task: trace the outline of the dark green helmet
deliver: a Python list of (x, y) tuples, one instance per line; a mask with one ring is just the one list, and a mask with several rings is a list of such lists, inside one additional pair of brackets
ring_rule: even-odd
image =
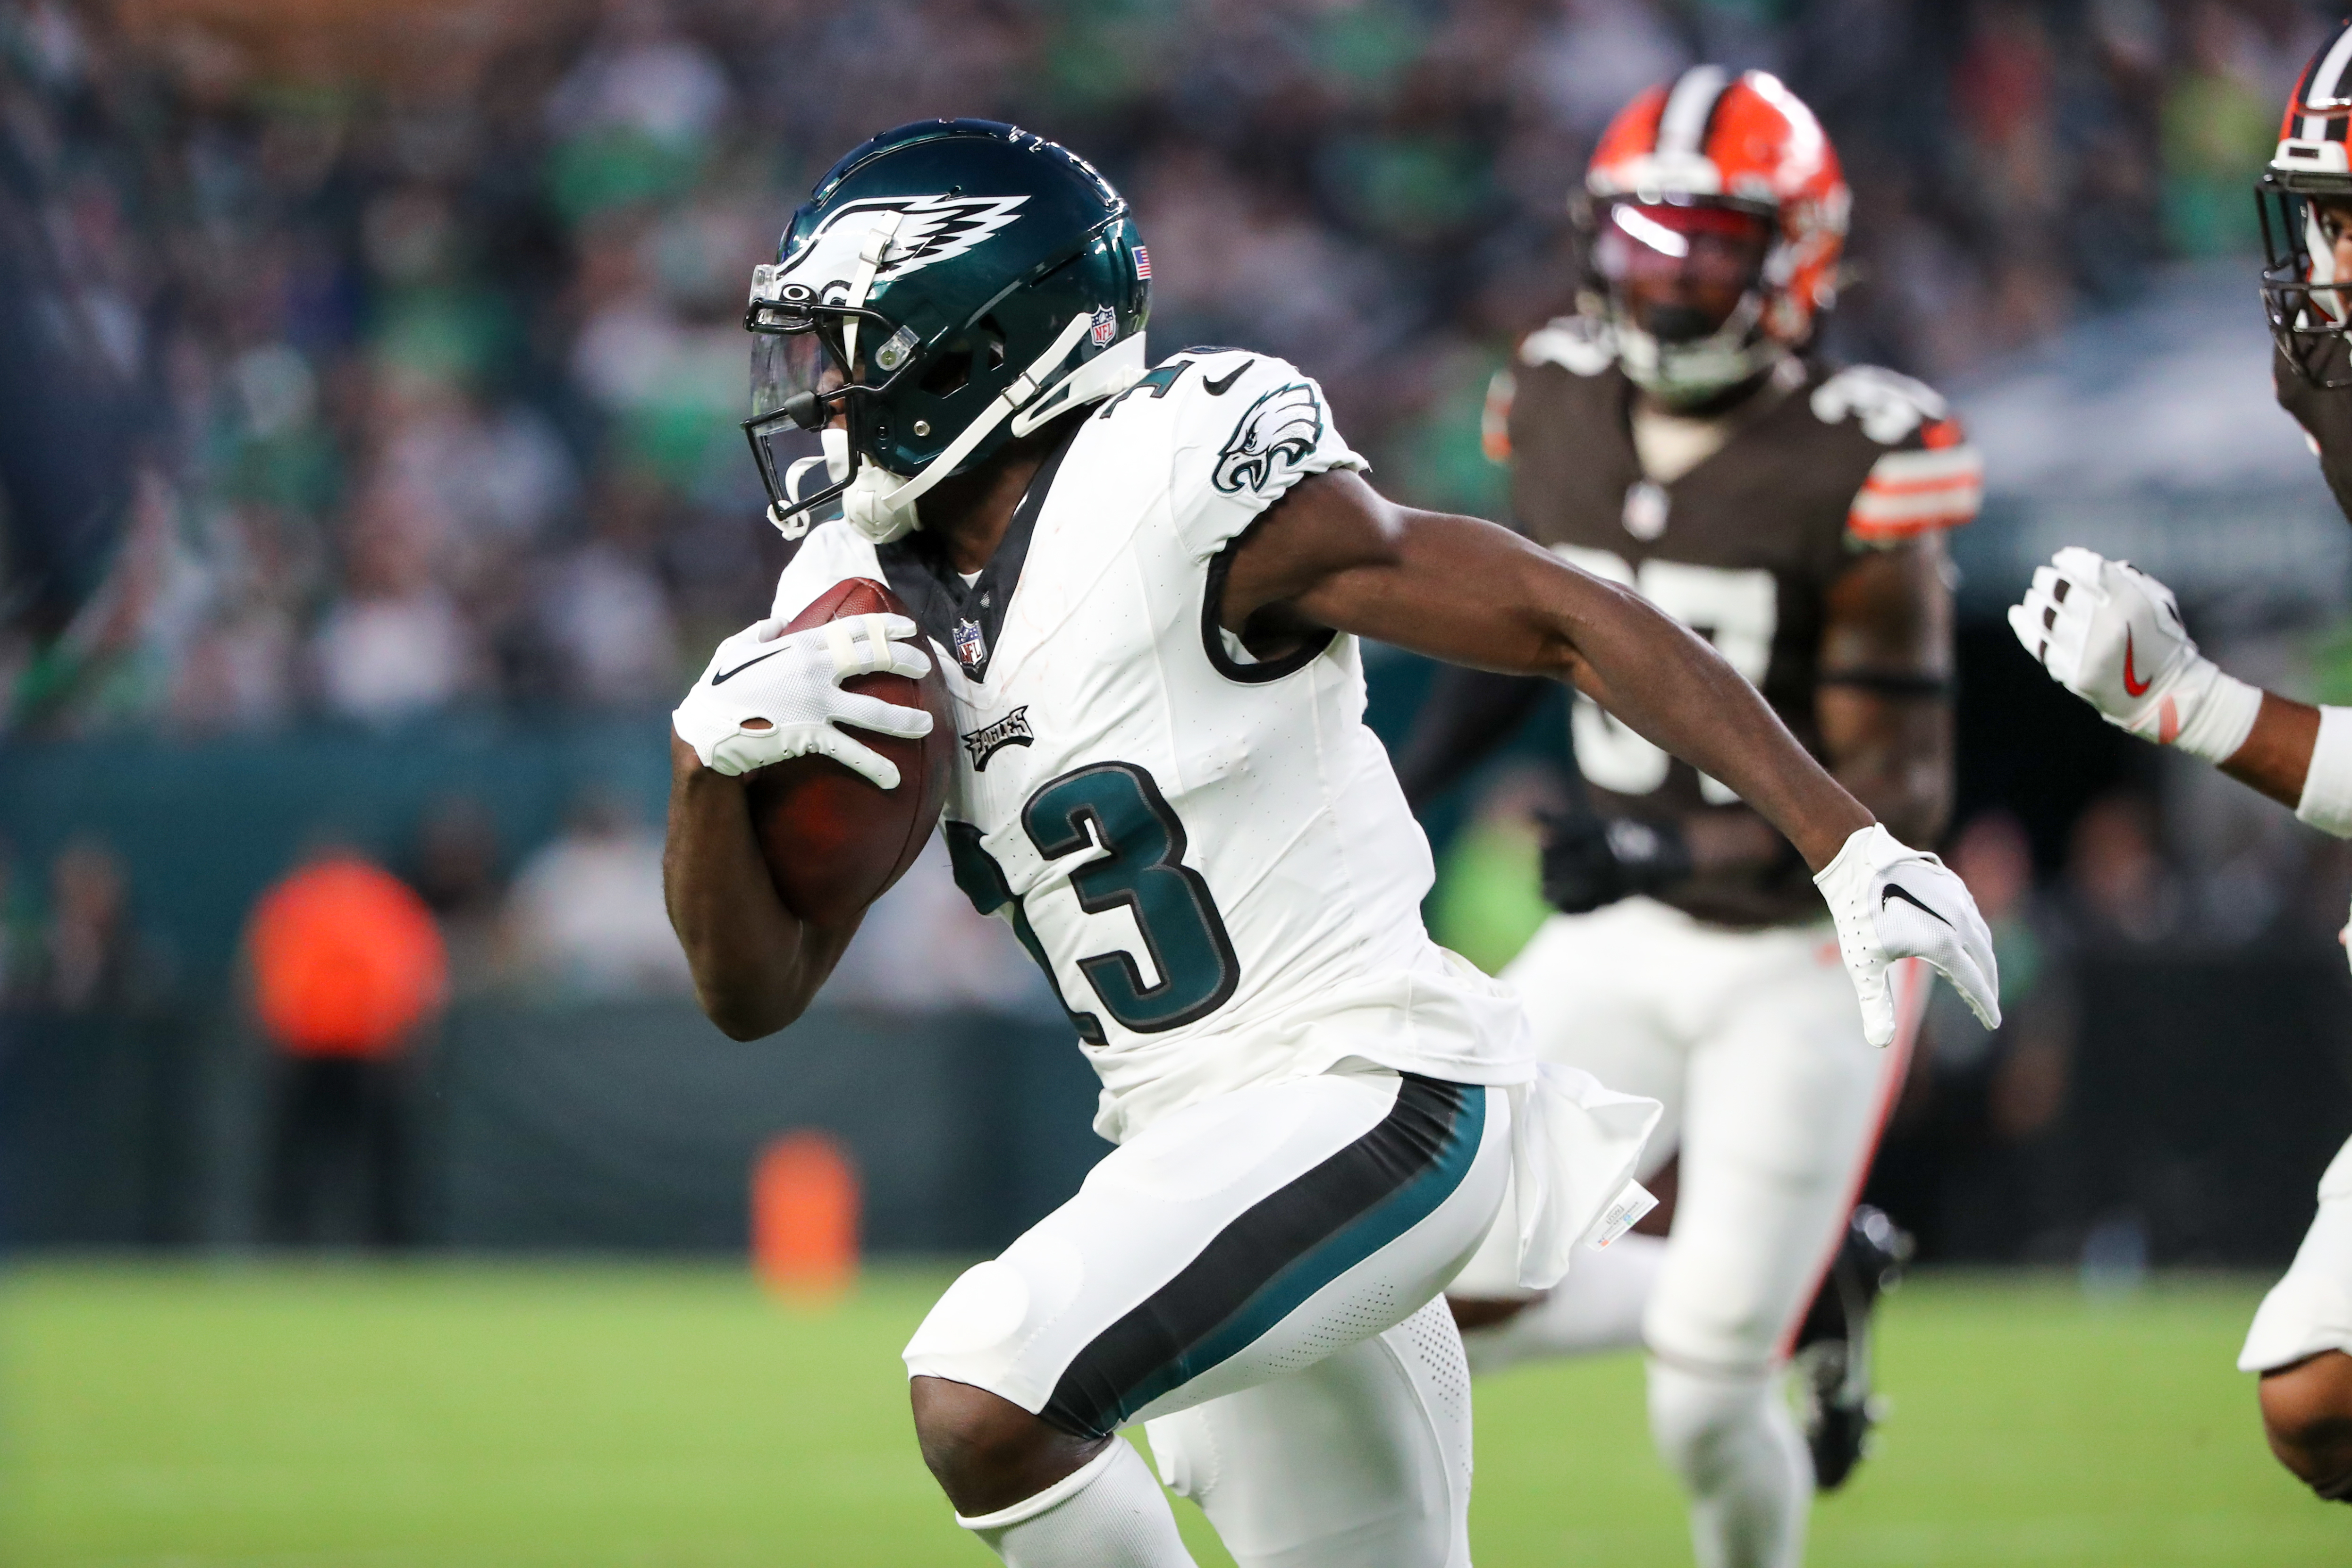
[[(913, 527), (916, 497), (1056, 416), (1114, 393), (1141, 375), (1150, 267), (1124, 200), (1090, 165), (1059, 145), (1003, 123), (941, 119), (902, 126), (869, 140), (826, 173), (784, 229), (775, 264), (756, 268), (745, 325), (759, 337), (752, 356), (752, 416), (743, 423), (772, 500), (771, 520), (795, 537), (818, 510), (837, 500), (852, 523), (880, 542)], [(819, 430), (824, 454), (787, 463), (774, 446), (780, 437)], [(793, 494), (800, 475), (822, 462), (831, 484), (805, 497)]]

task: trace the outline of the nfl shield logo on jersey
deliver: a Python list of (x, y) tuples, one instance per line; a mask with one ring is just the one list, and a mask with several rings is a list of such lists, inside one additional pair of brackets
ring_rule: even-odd
[(975, 670), (984, 662), (986, 655), (985, 642), (982, 629), (974, 620), (959, 620), (952, 628), (952, 637), (956, 658), (968, 672)]
[(1110, 343), (1116, 333), (1116, 315), (1110, 305), (1097, 307), (1092, 315), (1090, 335), (1093, 345), (1098, 349)]

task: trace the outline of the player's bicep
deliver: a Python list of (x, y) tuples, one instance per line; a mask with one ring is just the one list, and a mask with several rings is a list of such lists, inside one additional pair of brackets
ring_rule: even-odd
[(1229, 630), (1259, 625), (1272, 613), (1369, 637), (1475, 668), (1565, 674), (1573, 650), (1559, 636), (1562, 602), (1575, 583), (1591, 581), (1508, 530), (1478, 520), (1407, 510), (1384, 500), (1355, 474), (1336, 472), (1300, 483), (1243, 542), (1227, 578), (1222, 616)]

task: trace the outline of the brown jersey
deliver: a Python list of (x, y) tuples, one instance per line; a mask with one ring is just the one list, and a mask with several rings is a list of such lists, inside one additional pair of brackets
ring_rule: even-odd
[[(2278, 402), (2302, 426), (2319, 460), (2324, 478), (2347, 519), (2352, 521), (2352, 388), (2322, 388), (2297, 374), (2274, 346), (2273, 380)], [(2347, 369), (2347, 348), (2341, 340), (2333, 340), (2324, 346), (2319, 368), (2332, 379), (2342, 376)]]
[[(1634, 388), (1619, 367), (1605, 326), (1588, 318), (1562, 318), (1528, 338), (1489, 397), (1489, 454), (1511, 463), (1515, 521), (1523, 532), (1583, 570), (1627, 584), (1704, 637), (1758, 689), (1803, 744), (1822, 754), (1814, 703), (1828, 589), (1858, 552), (1965, 522), (1976, 513), (1981, 496), (1981, 461), (1937, 394), (1918, 383), (1875, 367), (1834, 368), (1793, 360), (1737, 416), (1742, 422), (1719, 448), (1670, 483), (1645, 479), (1631, 429)], [(1658, 819), (1736, 803), (1736, 796), (1577, 696), (1573, 707), (1574, 753), (1602, 813)], [(1804, 866), (1792, 854), (1773, 868), (1698, 877), (1668, 900), (1704, 921), (1748, 928), (1814, 920), (1823, 911)]]

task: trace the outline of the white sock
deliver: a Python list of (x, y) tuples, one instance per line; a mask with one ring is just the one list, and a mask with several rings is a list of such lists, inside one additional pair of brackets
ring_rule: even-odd
[(1128, 1441), (1115, 1436), (1101, 1454), (1055, 1485), (1003, 1510), (974, 1518), (957, 1515), (957, 1522), (979, 1536), (1011, 1568), (1196, 1568), (1179, 1536), (1170, 1505), (1148, 1465)]
[(1506, 1321), (1464, 1333), (1464, 1345), (1475, 1374), (1486, 1374), (1525, 1360), (1588, 1353), (1639, 1345), (1643, 1317), (1665, 1254), (1665, 1238), (1627, 1233), (1603, 1249), (1580, 1248), (1560, 1286)]
[(1661, 1458), (1681, 1479), (1691, 1499), (1691, 1529), (1698, 1568), (1799, 1568), (1813, 1484), (1810, 1458), (1774, 1373), (1729, 1377), (1700, 1373), (1652, 1358), (1648, 1370), (1649, 1405), (1654, 1439)]

